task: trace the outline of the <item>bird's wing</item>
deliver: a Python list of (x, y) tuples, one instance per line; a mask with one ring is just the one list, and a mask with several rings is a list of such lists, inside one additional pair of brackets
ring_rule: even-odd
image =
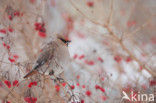
[(42, 67), (48, 60), (50, 58), (49, 51), (50, 50), (45, 49), (47, 50), (42, 51), (42, 52), (37, 59), (37, 60), (34, 66), (33, 65), (33, 69), (28, 73), (23, 77), (26, 78), (27, 78), (37, 73), (38, 69)]
[(26, 78), (33, 75), (33, 74), (37, 74), (36, 73), (40, 67), (42, 67), (45, 63), (49, 62), (47, 61), (53, 57), (53, 55), (54, 49), (53, 51), (54, 47), (53, 49), (52, 44), (49, 44), (43, 48), (42, 51), (36, 61), (35, 65), (34, 65), (32, 70), (27, 74), (23, 77)]
[(46, 47), (48, 48), (43, 48), (43, 50), (37, 59), (37, 60), (33, 68), (35, 70), (39, 68), (45, 64), (48, 60), (52, 59), (53, 55), (53, 51), (55, 50), (52, 50), (52, 47)]
[(28, 73), (23, 77), (26, 78), (27, 78), (37, 73), (37, 71), (33, 69), (33, 70)]

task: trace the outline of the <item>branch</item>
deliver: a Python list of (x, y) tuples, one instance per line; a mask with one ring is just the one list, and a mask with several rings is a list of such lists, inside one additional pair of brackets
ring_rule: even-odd
[(113, 12), (113, 4), (114, 0), (111, 0), (110, 11), (109, 17), (108, 18), (107, 25), (111, 25), (110, 24), (112, 18)]
[[(141, 63), (141, 61), (134, 56), (126, 47), (123, 43), (121, 39), (117, 36), (115, 34), (110, 28), (109, 25), (105, 25), (104, 23), (104, 25), (92, 20), (86, 16), (83, 12), (79, 10), (77, 6), (70, 0), (69, 0), (70, 2), (73, 6), (78, 12), (89, 20), (93, 23), (97, 25), (103, 26), (102, 27), (107, 29), (111, 36), (116, 39), (122, 48), (123, 50), (127, 52), (127, 54), (129, 54), (131, 58), (135, 60), (139, 65), (143, 67), (143, 69), (147, 70), (152, 76), (156, 76), (156, 73), (149, 69), (145, 64)], [(143, 24), (140, 28), (139, 26), (134, 32), (130, 33), (133, 34), (137, 32), (142, 29), (146, 24), (147, 26), (147, 23)]]

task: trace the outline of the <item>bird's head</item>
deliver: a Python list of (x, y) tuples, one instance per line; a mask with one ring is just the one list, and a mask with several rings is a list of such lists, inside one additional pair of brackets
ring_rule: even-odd
[(57, 38), (63, 42), (67, 47), (68, 45), (71, 41), (66, 38), (65, 37), (61, 35), (57, 35)]

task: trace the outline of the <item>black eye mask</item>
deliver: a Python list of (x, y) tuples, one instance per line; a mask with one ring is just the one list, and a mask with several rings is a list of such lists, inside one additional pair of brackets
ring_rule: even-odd
[(59, 38), (60, 40), (68, 46), (68, 45), (71, 41), (70, 40), (66, 40), (62, 38)]

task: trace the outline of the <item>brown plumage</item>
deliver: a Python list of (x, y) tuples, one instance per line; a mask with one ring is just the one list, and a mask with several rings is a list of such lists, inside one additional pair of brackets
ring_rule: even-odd
[(35, 70), (30, 71), (28, 74), (27, 74), (23, 77), (26, 78), (27, 78), (37, 73), (37, 71)]
[[(63, 68), (58, 66), (60, 66), (60, 63), (58, 62), (64, 62), (66, 61), (65, 56), (68, 57), (69, 57), (68, 48), (67, 49), (68, 44), (70, 41), (65, 39), (64, 37), (59, 35), (56, 40), (50, 42), (46, 45), (43, 47), (42, 51), (39, 55), (35, 63), (35, 64), (30, 72), (23, 77), (26, 78), (27, 78), (39, 72), (42, 73), (48, 73), (48, 75), (54, 74), (58, 69)], [(58, 72), (57, 74), (59, 74)]]

